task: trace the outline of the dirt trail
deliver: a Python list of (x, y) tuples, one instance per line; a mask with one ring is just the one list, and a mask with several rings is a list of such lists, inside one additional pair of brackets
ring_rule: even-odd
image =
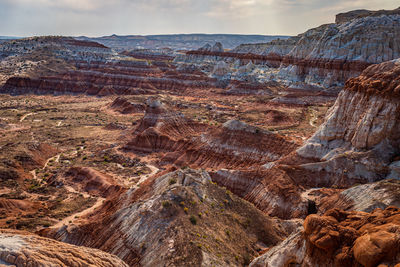
[(149, 165), (148, 163), (147, 167), (151, 169), (151, 173), (144, 175), (142, 175), (138, 182), (136, 186), (139, 184), (140, 184), (145, 181), (150, 177), (156, 174), (159, 170), (160, 169), (152, 165)]
[[(49, 162), (50, 162), (53, 158), (55, 162), (58, 162), (60, 158), (61, 154), (59, 154), (53, 157), (48, 158), (43, 167), (41, 168), (42, 170), (46, 168)], [(36, 170), (37, 170), (39, 169), (35, 169), (29, 172), (32, 174), (33, 178), (33, 179), (37, 179)]]
[(24, 121), (27, 117), (36, 114), (34, 113), (28, 113), (24, 115), (20, 118), (20, 122)]
[(74, 222), (75, 220), (79, 220), (82, 217), (92, 212), (97, 208), (101, 206), (101, 205), (105, 199), (106, 198), (99, 197), (94, 205), (80, 212), (76, 213), (73, 214), (67, 217), (60, 221), (56, 224), (50, 227), (53, 228), (58, 228), (64, 225), (67, 225)]
[[(74, 222), (78, 220), (82, 217), (93, 212), (96, 208), (100, 207), (103, 202), (106, 198), (98, 197), (96, 203), (92, 206), (80, 212), (76, 213), (73, 214), (65, 218), (54, 225), (50, 227), (53, 228), (58, 228), (64, 225), (67, 225)], [(146, 165), (151, 169), (151, 173), (144, 175), (142, 175), (138, 183), (136, 184), (139, 184), (143, 182), (150, 177), (156, 174), (159, 170), (160, 169), (152, 165)], [(90, 197), (90, 194), (89, 194), (85, 192), (80, 192), (76, 190), (70, 186), (65, 185), (64, 187), (68, 192), (81, 194), (86, 198)], [(59, 158), (59, 154), (57, 160), (57, 162)], [(137, 188), (137, 185), (133, 186)], [(47, 164), (49, 162), (46, 162), (46, 166)]]

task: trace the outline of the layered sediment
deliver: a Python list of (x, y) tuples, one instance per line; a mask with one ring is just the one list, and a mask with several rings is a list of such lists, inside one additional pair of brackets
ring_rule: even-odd
[(129, 266), (115, 256), (99, 250), (80, 246), (76, 246), (56, 241), (52, 239), (41, 237), (27, 232), (12, 230), (0, 230), (0, 265), (5, 266), (74, 266), (78, 266), (121, 267)]

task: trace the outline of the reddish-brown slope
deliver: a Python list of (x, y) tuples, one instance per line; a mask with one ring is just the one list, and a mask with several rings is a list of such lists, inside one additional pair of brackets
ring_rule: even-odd
[(142, 112), (145, 110), (145, 106), (142, 104), (133, 103), (122, 97), (118, 97), (110, 104), (110, 108), (113, 110), (122, 114), (129, 114)]
[(46, 76), (38, 78), (22, 77), (11, 77), (0, 90), (2, 93), (19, 94), (33, 93), (40, 94), (71, 94), (108, 95), (112, 94), (119, 95), (151, 94), (161, 90), (167, 90), (177, 92), (182, 92), (187, 89), (204, 88), (210, 88), (215, 87), (215, 80), (207, 77), (206, 75), (199, 73), (192, 73), (188, 74), (179, 72), (172, 66), (159, 64), (149, 65), (144, 62), (127, 62), (123, 61), (110, 63), (98, 62), (89, 62), (79, 61), (69, 63), (75, 66), (76, 70), (65, 73), (60, 73), (53, 76)]
[(153, 102), (147, 109), (144, 117), (135, 131), (133, 139), (124, 147), (128, 150), (146, 152), (150, 153), (159, 151), (172, 153), (165, 155), (164, 160), (175, 163), (181, 166), (189, 165), (195, 167), (201, 167), (210, 169), (227, 168), (246, 168), (254, 165), (259, 166), (278, 159), (296, 149), (297, 145), (293, 142), (279, 135), (251, 126), (239, 121), (228, 121), (221, 127), (217, 128), (202, 124), (197, 123), (185, 118), (183, 115), (168, 111), (158, 102)]

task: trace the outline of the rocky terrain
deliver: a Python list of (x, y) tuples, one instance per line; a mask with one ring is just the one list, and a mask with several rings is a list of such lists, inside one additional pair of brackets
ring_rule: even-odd
[(400, 50), (397, 45), (399, 33), (399, 14), (398, 9), (393, 11), (380, 11), (376, 12), (368, 11), (361, 11), (338, 14), (336, 23), (322, 25), (316, 28), (311, 29), (297, 36), (281, 40), (274, 40), (268, 43), (260, 44), (247, 44), (241, 45), (228, 52), (200, 50), (187, 52), (185, 56), (178, 56), (175, 61), (185, 63), (205, 64), (209, 62), (215, 64), (220, 61), (228, 62), (230, 73), (238, 72), (238, 67), (252, 61), (256, 66), (252, 73), (255, 78), (260, 81), (267, 80), (276, 80), (295, 87), (313, 86), (324, 89), (342, 86), (347, 79), (358, 75), (372, 63), (379, 63), (398, 58)]
[(27, 232), (11, 230), (0, 230), (0, 265), (4, 266), (87, 266), (111, 267), (112, 266), (129, 266), (117, 257), (96, 249), (85, 248), (71, 245), (38, 236)]
[(259, 43), (266, 42), (278, 38), (284, 39), (289, 36), (250, 35), (226, 34), (172, 34), (170, 35), (154, 35), (140, 36), (136, 35), (124, 36), (115, 35), (91, 38), (85, 37), (77, 37), (78, 40), (94, 41), (116, 49), (122, 51), (122, 50), (143, 49), (160, 49), (168, 47), (174, 50), (188, 50), (197, 49), (207, 44), (208, 43), (221, 42), (226, 48), (231, 49), (243, 43)]
[[(276, 39), (267, 43), (243, 44), (229, 50), (238, 39), (215, 39), (207, 44), (188, 36), (168, 48), (157, 45), (171, 39), (156, 38), (152, 48), (138, 48), (136, 38), (112, 36), (93, 41), (86, 38), (54, 37), (34, 37), (0, 42), (0, 211), (0, 265), (11, 266), (352, 266), (397, 266), (400, 262), (400, 147), (399, 108), (400, 102), (399, 13), (397, 9), (376, 11), (359, 10), (338, 14), (335, 23), (319, 26), (295, 37)], [(201, 47), (190, 51), (177, 50), (196, 46), (201, 43)]]
[(88, 217), (86, 224), (65, 226), (58, 229), (51, 229), (44, 231), (45, 235), (70, 243), (95, 247), (114, 254), (118, 256), (130, 265), (154, 266), (167, 265), (180, 266), (190, 264), (196, 266), (218, 266), (248, 264), (250, 259), (260, 250), (273, 246), (288, 234), (284, 229), (278, 227), (275, 222), (267, 217), (253, 206), (213, 183), (210, 177), (206, 172), (188, 169), (174, 171), (157, 178), (153, 177), (141, 184), (140, 188), (131, 190), (113, 199), (108, 200), (100, 209)]

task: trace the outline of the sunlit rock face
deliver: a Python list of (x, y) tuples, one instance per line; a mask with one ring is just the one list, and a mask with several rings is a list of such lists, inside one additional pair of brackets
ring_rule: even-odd
[(325, 182), (332, 184), (340, 184), (347, 185), (357, 182), (370, 182), (387, 177), (389, 175), (394, 175), (397, 170), (396, 157), (400, 151), (399, 142), (400, 129), (399, 122), (399, 109), (400, 105), (399, 88), (400, 60), (394, 60), (367, 68), (359, 77), (351, 79), (346, 83), (346, 87), (340, 94), (336, 102), (326, 116), (325, 122), (321, 125), (319, 129), (297, 152), (301, 157), (318, 159), (322, 162), (302, 166), (305, 170), (323, 173), (333, 173), (331, 179), (329, 174), (322, 176), (326, 178)]
[(8, 230), (0, 230), (0, 266), (76, 266), (123, 267), (129, 266), (117, 257), (108, 253), (95, 249), (80, 246), (80, 247), (41, 237), (24, 231)]

